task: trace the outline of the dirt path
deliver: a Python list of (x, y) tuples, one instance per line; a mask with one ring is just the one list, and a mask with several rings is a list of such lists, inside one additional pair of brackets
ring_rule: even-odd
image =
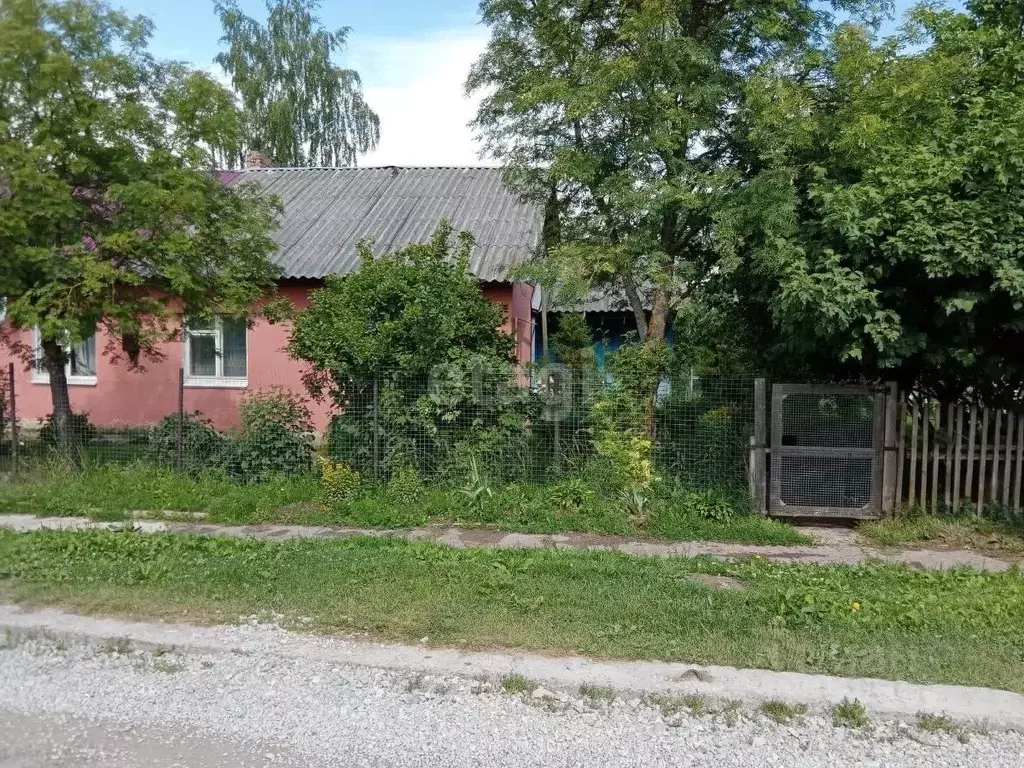
[[(667, 542), (663, 540), (575, 533), (551, 534), (525, 534), (486, 529), (472, 529), (444, 526), (391, 530), (350, 528), (327, 526), (263, 525), (244, 526), (140, 520), (131, 524), (138, 530), (145, 532), (170, 532), (270, 540), (305, 538), (327, 539), (360, 536), (389, 536), (410, 541), (429, 541), (457, 548), (471, 547), (611, 551), (635, 555), (665, 557), (693, 557), (703, 555), (728, 559), (738, 559), (757, 555), (776, 562), (854, 565), (873, 560), (905, 564), (928, 571), (967, 566), (986, 571), (1004, 571), (1021, 560), (1003, 559), (971, 550), (881, 549), (863, 546), (853, 531), (836, 528), (803, 528), (816, 540), (814, 545), (770, 546), (701, 541)], [(29, 531), (46, 529), (75, 530), (100, 529), (121, 530), (123, 523), (97, 522), (84, 517), (41, 517), (30, 515), (0, 515), (0, 527), (18, 531)]]

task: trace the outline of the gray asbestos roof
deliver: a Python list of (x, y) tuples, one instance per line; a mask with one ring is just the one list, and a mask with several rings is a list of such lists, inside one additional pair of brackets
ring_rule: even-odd
[(523, 202), (503, 185), (500, 168), (415, 167), (318, 169), (260, 168), (221, 174), (225, 183), (257, 182), (283, 202), (284, 216), (275, 238), (280, 246), (276, 258), (287, 278), (314, 278), (349, 272), (359, 265), (355, 247), (361, 238), (375, 238), (374, 253), (386, 253), (407, 244), (426, 242), (442, 218), (450, 219), (456, 231), (471, 231), (477, 240), (470, 261), (470, 271), (481, 281), (504, 281), (508, 265), (531, 259), (542, 243), (543, 210)]

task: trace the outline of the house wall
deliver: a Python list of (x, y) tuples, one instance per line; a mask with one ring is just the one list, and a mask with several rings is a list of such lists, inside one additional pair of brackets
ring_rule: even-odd
[[(178, 410), (179, 370), (183, 364), (183, 343), (179, 341), (165, 343), (159, 348), (164, 358), (158, 361), (142, 360), (144, 370), (130, 370), (124, 360), (116, 361), (102, 353), (110, 340), (102, 330), (97, 333), (97, 372), (95, 384), (68, 384), (73, 412), (86, 412), (93, 425), (114, 427), (150, 425)], [(270, 387), (283, 387), (306, 397), (302, 380), (305, 364), (290, 358), (286, 351), (289, 335), (289, 323), (273, 325), (262, 319), (256, 322), (247, 335), (248, 387), (234, 388), (185, 385), (184, 408), (186, 412), (200, 411), (219, 428), (231, 427), (237, 420), (239, 403), (248, 394)], [(5, 373), (11, 360), (15, 365), (15, 385), (19, 422), (30, 428), (52, 411), (49, 384), (34, 380), (33, 373), (20, 358), (14, 358), (7, 347), (0, 347), (0, 370)], [(532, 338), (529, 333), (531, 285), (487, 284), (483, 289), (489, 299), (500, 303), (507, 308), (504, 331), (516, 334), (519, 362), (529, 362)], [(278, 291), (301, 310), (309, 304), (309, 293), (318, 283), (284, 284)], [(318, 432), (328, 424), (332, 408), (328, 403), (310, 401), (310, 406)], [(21, 341), (31, 344), (31, 332), (22, 332)]]

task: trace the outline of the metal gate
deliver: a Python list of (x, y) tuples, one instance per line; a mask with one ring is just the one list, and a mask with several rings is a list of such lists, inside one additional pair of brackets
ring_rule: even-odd
[(825, 386), (777, 384), (772, 386), (770, 491), (769, 514), (784, 516), (858, 518), (877, 517), (881, 515), (886, 392), (883, 388), (868, 386)]

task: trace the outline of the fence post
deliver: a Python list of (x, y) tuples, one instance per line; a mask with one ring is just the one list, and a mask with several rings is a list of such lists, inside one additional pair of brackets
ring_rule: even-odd
[(179, 367), (178, 388), (178, 417), (176, 441), (177, 443), (177, 469), (180, 473), (183, 469), (184, 431), (184, 371), (183, 367)]
[(9, 399), (10, 401), (9, 412), (11, 424), (12, 456), (12, 473), (17, 475), (19, 468), (19, 455), (18, 423), (16, 403), (15, 374), (14, 362), (10, 362), (8, 367), (9, 385)]
[(896, 479), (897, 472), (896, 463), (897, 422), (899, 410), (898, 387), (897, 383), (891, 381), (887, 386), (888, 390), (886, 400), (883, 446), (883, 475), (882, 498), (882, 514), (891, 516), (895, 514)]
[(757, 377), (754, 382), (754, 433), (753, 437), (751, 469), (753, 498), (755, 512), (759, 514), (767, 514), (766, 491), (766, 464), (767, 434), (766, 421), (767, 417), (766, 396), (766, 379)]
[(372, 402), (372, 421), (373, 429), (372, 450), (373, 470), (375, 482), (379, 482), (380, 477), (379, 466), (379, 378), (376, 372), (373, 379)]

